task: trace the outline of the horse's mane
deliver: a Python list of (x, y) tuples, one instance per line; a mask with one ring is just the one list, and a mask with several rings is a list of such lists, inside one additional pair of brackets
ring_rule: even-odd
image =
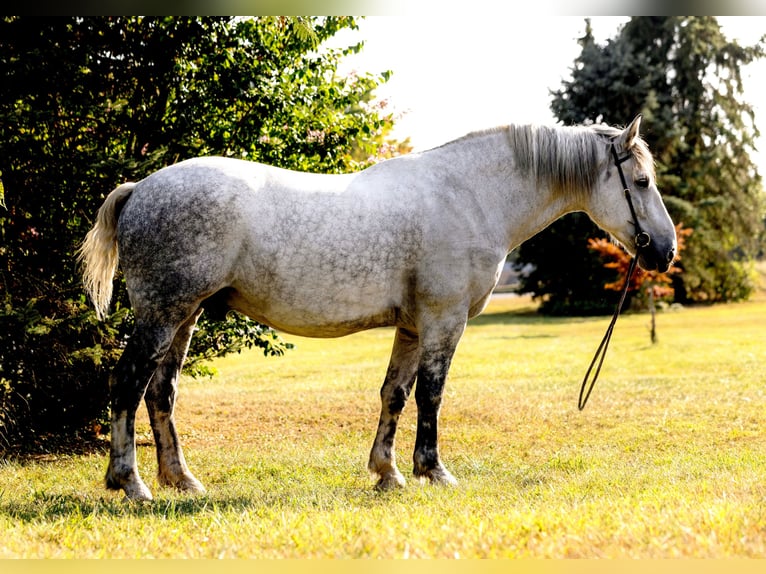
[[(603, 165), (605, 147), (610, 140), (621, 133), (620, 129), (602, 124), (568, 127), (555, 126), (513, 125), (507, 126), (509, 140), (517, 167), (524, 173), (531, 175), (539, 182), (550, 185), (561, 194), (581, 196), (593, 189)], [(638, 137), (630, 151), (636, 161), (641, 164), (650, 166), (653, 173), (653, 160), (646, 143)]]
[[(582, 198), (593, 189), (605, 161), (611, 161), (610, 156), (603, 155), (610, 141), (622, 133), (621, 129), (604, 124), (597, 124), (574, 126), (552, 126), (511, 124), (472, 132), (433, 149), (443, 148), (488, 135), (506, 133), (516, 165), (524, 175), (532, 175), (538, 183), (552, 186), (556, 192)], [(647, 145), (643, 139), (638, 136), (629, 152), (638, 163), (654, 178), (654, 161)]]

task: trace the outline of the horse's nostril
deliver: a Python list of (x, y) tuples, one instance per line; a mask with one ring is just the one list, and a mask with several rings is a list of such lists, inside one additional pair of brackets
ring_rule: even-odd
[(666, 258), (667, 263), (672, 263), (675, 258), (676, 252), (675, 254), (675, 249), (669, 249), (667, 253), (667, 260)]

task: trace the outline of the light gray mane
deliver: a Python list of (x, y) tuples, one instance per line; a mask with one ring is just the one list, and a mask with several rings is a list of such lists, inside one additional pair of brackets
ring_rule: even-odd
[[(538, 183), (550, 185), (559, 193), (577, 196), (585, 195), (594, 187), (599, 173), (603, 169), (604, 151), (610, 139), (620, 135), (621, 130), (604, 124), (597, 124), (589, 126), (558, 127), (527, 125), (511, 125), (507, 127), (509, 140), (517, 166), (523, 174), (534, 177)], [(630, 151), (634, 158), (653, 174), (653, 160), (646, 143), (638, 137)]]
[(538, 183), (550, 185), (559, 193), (578, 196), (586, 195), (594, 186), (601, 170), (608, 137), (619, 135), (620, 131), (607, 126), (571, 127), (557, 127), (526, 125), (510, 125), (507, 130), (516, 165), (523, 174), (534, 177)]

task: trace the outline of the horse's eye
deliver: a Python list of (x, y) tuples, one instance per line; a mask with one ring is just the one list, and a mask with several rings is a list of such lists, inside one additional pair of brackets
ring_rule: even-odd
[(635, 179), (635, 183), (638, 187), (643, 188), (648, 188), (649, 186), (649, 179), (646, 177), (642, 177), (636, 180)]

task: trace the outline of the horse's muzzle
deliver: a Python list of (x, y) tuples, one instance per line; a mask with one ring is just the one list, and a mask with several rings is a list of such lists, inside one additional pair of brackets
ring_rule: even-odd
[(658, 271), (663, 274), (669, 269), (676, 257), (676, 250), (675, 246), (668, 247), (662, 247), (651, 245), (639, 251), (638, 258), (638, 263), (641, 268), (647, 271)]

